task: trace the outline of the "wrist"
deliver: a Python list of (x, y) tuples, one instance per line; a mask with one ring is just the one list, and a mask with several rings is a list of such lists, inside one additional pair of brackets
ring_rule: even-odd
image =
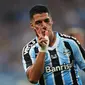
[(42, 47), (40, 45), (39, 51), (42, 52), (46, 52), (48, 48), (49, 43), (49, 39), (48, 36), (45, 36), (45, 37), (47, 40), (47, 44), (46, 45)]
[(42, 52), (46, 52), (48, 47), (39, 47), (39, 51)]

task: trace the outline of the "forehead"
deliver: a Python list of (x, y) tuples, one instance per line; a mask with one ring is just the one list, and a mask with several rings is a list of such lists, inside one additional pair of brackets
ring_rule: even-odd
[(33, 17), (33, 18), (35, 21), (40, 20), (47, 18), (49, 18), (49, 17), (48, 13), (43, 13), (39, 14), (35, 14)]

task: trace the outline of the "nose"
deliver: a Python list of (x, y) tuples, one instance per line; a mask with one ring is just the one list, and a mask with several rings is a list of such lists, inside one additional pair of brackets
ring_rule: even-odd
[(45, 26), (46, 26), (46, 24), (43, 20), (42, 22), (42, 25)]
[(46, 30), (46, 24), (43, 20), (42, 22), (42, 29), (45, 30)]

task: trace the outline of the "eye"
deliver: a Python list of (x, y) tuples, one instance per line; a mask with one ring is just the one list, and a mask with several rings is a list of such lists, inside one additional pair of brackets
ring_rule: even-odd
[(47, 23), (50, 22), (50, 19), (48, 18), (43, 21)]
[(34, 23), (36, 24), (41, 24), (43, 22), (39, 20)]

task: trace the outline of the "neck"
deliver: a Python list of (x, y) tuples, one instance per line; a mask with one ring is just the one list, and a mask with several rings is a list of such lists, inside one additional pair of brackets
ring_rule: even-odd
[(56, 40), (56, 36), (55, 33), (52, 33), (51, 37), (50, 38), (50, 44), (49, 45), (50, 47), (53, 46)]

